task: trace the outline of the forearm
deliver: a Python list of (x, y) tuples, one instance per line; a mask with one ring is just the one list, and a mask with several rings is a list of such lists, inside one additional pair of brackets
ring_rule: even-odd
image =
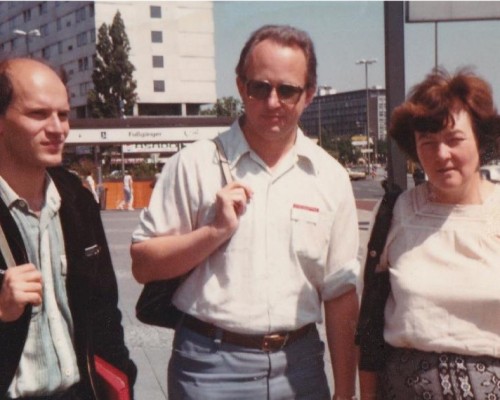
[(231, 236), (226, 232), (211, 225), (207, 225), (186, 234), (161, 236), (144, 241), (132, 244), (131, 248), (132, 266), (132, 271), (135, 278), (138, 282), (143, 283), (155, 280), (168, 279), (185, 274), (208, 257), (223, 243)]
[(377, 375), (375, 372), (361, 371), (359, 372), (360, 384), (360, 400), (377, 400)]
[(354, 337), (358, 312), (358, 301), (356, 290), (354, 289), (335, 299), (325, 302), (325, 314), (326, 332), (333, 370), (335, 390), (335, 394), (337, 398), (350, 398), (355, 395), (355, 386), (357, 359), (357, 348), (354, 343)]

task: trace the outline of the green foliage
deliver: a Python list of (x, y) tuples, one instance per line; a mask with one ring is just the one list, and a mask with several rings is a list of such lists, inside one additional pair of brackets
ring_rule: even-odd
[(134, 66), (129, 60), (130, 44), (120, 12), (118, 10), (111, 25), (102, 24), (98, 31), (96, 50), (95, 67), (92, 76), (94, 87), (88, 94), (87, 102), (92, 118), (107, 118), (120, 117), (124, 115), (131, 115), (137, 99), (136, 89), (137, 85), (133, 77)]
[(143, 163), (135, 164), (131, 169), (131, 173), (134, 178), (139, 179), (146, 179), (153, 178), (156, 172), (157, 172), (154, 164), (145, 162), (141, 162)]
[(329, 138), (322, 143), (324, 149), (335, 158), (340, 162), (345, 165), (349, 163), (356, 163), (357, 161), (362, 155), (359, 149), (352, 145), (352, 141), (350, 136), (343, 136), (341, 137)]
[(243, 112), (243, 108), (242, 104), (240, 100), (233, 97), (234, 96), (225, 97), (219, 98), (212, 108), (205, 110), (201, 111), (202, 116), (203, 115), (228, 116), (232, 116), (236, 117)]

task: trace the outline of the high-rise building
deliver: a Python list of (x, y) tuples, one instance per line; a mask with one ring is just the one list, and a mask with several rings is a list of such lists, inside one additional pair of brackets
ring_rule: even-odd
[[(319, 137), (321, 134), (322, 140), (331, 140), (341, 137), (350, 137), (356, 135), (366, 135), (367, 115), (367, 94), (366, 90), (351, 91), (331, 94), (317, 95), (302, 115), (301, 120), (301, 125), (306, 134)], [(385, 89), (368, 89), (369, 113), (369, 127), (371, 140), (385, 140), (387, 135), (386, 108), (386, 98)]]
[(96, 53), (97, 32), (103, 23), (110, 25), (117, 11), (121, 14), (130, 43), (130, 60), (136, 69), (133, 76), (137, 83), (138, 102), (134, 110), (134, 115), (197, 115), (201, 105), (216, 102), (216, 97), (213, 4), (209, 1), (2, 1), (0, 5), (0, 57), (29, 55), (33, 57), (46, 59), (51, 65), (64, 68), (67, 74), (72, 116), (82, 118), (87, 117), (87, 93), (93, 86), (91, 77)]

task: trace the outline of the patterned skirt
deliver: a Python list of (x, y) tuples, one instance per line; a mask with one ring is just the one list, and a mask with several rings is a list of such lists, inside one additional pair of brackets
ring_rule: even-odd
[(390, 348), (387, 356), (386, 367), (379, 377), (380, 400), (467, 400), (471, 399), (492, 400), (500, 400), (500, 359), (486, 356), (466, 356), (449, 353), (440, 353), (424, 352), (410, 349)]

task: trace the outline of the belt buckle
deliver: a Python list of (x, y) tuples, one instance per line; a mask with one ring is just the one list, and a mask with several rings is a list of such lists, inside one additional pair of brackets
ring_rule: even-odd
[(261, 350), (265, 352), (269, 352), (273, 351), (282, 350), (286, 345), (288, 341), (289, 337), (289, 333), (284, 334), (276, 333), (272, 333), (274, 334), (265, 335), (263, 339)]

